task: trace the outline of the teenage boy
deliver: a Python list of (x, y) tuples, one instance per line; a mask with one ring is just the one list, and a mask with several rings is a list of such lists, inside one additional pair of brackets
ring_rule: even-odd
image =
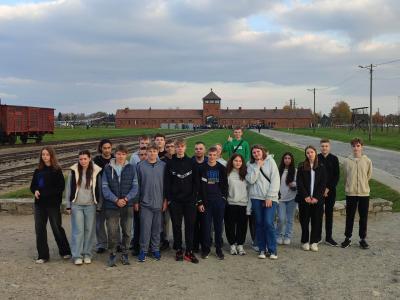
[[(168, 235), (167, 228), (167, 224), (169, 220), (167, 213), (163, 211), (162, 215), (160, 239), (161, 239), (160, 250), (163, 251), (169, 249)], [(165, 135), (164, 135), (160, 133), (156, 133), (154, 137), (154, 142), (158, 149), (158, 158), (163, 161), (165, 160), (165, 155), (166, 157), (167, 153), (165, 146), (166, 144)]]
[(140, 252), (138, 258), (139, 262), (144, 262), (146, 260), (147, 252), (150, 246), (153, 256), (156, 260), (160, 260), (160, 233), (162, 217), (162, 212), (166, 210), (167, 206), (167, 202), (164, 196), (164, 183), (165, 163), (158, 158), (158, 147), (154, 144), (150, 144), (147, 148), (147, 160), (142, 161), (137, 165), (137, 169), (139, 188), (139, 195), (135, 202), (134, 208), (137, 212), (140, 206)]
[[(208, 158), (204, 155), (206, 150), (204, 142), (200, 141), (199, 141), (195, 143), (194, 152), (195, 153), (193, 157), (192, 156), (192, 160), (197, 168), (202, 165), (202, 164), (207, 162)], [(197, 211), (196, 214), (196, 218), (194, 226), (193, 247), (193, 252), (197, 253), (199, 250), (202, 238), (201, 239), (202, 234), (201, 225), (201, 215), (199, 211)]]
[[(324, 193), (324, 201), (325, 223), (325, 241), (328, 245), (333, 246), (338, 246), (338, 243), (332, 238), (333, 218), (333, 211), (335, 203), (336, 197), (336, 187), (339, 180), (340, 173), (339, 168), (339, 162), (338, 157), (330, 153), (331, 148), (331, 144), (329, 139), (321, 139), (320, 144), (320, 149), (321, 151), (318, 155), (318, 162), (322, 163), (325, 167), (327, 178), (327, 186)], [(323, 222), (321, 222), (320, 227), (320, 235), (319, 233), (320, 241), (322, 238), (322, 232)]]
[(369, 246), (365, 239), (367, 235), (367, 224), (369, 204), (369, 196), (370, 192), (369, 181), (372, 176), (372, 162), (367, 156), (363, 154), (363, 141), (358, 138), (354, 138), (351, 143), (353, 155), (346, 158), (343, 165), (344, 169), (344, 174), (346, 201), (346, 213), (345, 240), (341, 243), (342, 248), (350, 247), (355, 214), (358, 207), (359, 219), (359, 234), (360, 240), (359, 244), (362, 249), (368, 249)]
[(111, 159), (110, 163), (104, 168), (102, 179), (102, 190), (103, 194), (108, 236), (110, 253), (108, 264), (111, 267), (116, 266), (116, 253), (118, 244), (120, 240), (120, 232), (122, 232), (121, 245), (121, 261), (124, 266), (129, 264), (127, 251), (131, 240), (131, 235), (133, 211), (133, 201), (138, 191), (138, 184), (136, 172), (136, 168), (132, 165), (128, 163), (127, 158), (128, 148), (124, 145), (118, 145), (115, 150), (115, 159)]
[[(167, 163), (165, 177), (166, 199), (167, 199), (173, 228), (174, 243), (173, 247), (176, 251), (176, 261), (180, 261), (185, 260), (194, 263), (198, 263), (198, 260), (192, 251), (193, 243), (193, 234), (196, 215), (197, 169), (192, 160), (185, 154), (186, 148), (186, 142), (182, 139), (177, 139), (175, 143), (176, 154)], [(184, 219), (185, 229), (185, 243), (186, 245), (185, 254), (183, 254), (182, 247), (182, 219)]]
[(141, 161), (140, 157), (139, 152), (141, 148), (146, 148), (150, 142), (150, 140), (149, 136), (145, 135), (141, 135), (139, 138), (139, 149), (131, 155), (130, 160), (130, 164), (132, 164), (136, 166), (137, 163)]
[[(108, 248), (107, 243), (107, 235), (105, 227), (105, 208), (100, 206), (100, 211), (96, 215), (96, 238), (97, 242), (96, 247), (96, 252), (100, 254), (105, 252)], [(97, 150), (99, 154), (92, 161), (101, 168), (100, 176), (102, 175), (104, 168), (110, 161), (114, 156), (112, 152), (112, 142), (108, 139), (103, 139), (99, 142)]]
[(169, 160), (171, 160), (176, 151), (175, 150), (175, 140), (171, 139), (170, 139), (166, 141), (165, 146), (166, 153), (164, 157), (163, 161), (166, 162)]
[[(140, 251), (140, 242), (139, 244), (140, 238), (140, 215), (139, 211), (134, 210), (133, 215), (133, 237), (131, 241), (131, 245), (132, 253), (133, 256), (138, 256)], [(141, 147), (138, 151), (138, 155), (140, 159), (139, 163), (144, 160), (147, 160), (147, 147)], [(135, 198), (137, 198), (139, 194), (137, 194)], [(137, 169), (137, 164), (135, 166)]]
[(234, 139), (229, 135), (227, 140), (228, 141), (224, 143), (223, 147), (223, 151), (228, 153), (228, 156), (231, 157), (233, 153), (237, 153), (242, 155), (247, 163), (250, 159), (250, 148), (248, 142), (242, 139), (243, 131), (241, 127), (236, 127), (234, 130), (233, 135), (234, 133)]
[(201, 220), (202, 224), (203, 239), (202, 244), (202, 258), (205, 259), (209, 256), (211, 244), (211, 223), (213, 222), (215, 233), (215, 238), (216, 254), (218, 259), (222, 260), (224, 259), (224, 255), (222, 251), (222, 233), (223, 221), (228, 189), (228, 185), (226, 172), (226, 168), (217, 162), (218, 155), (215, 146), (208, 149), (208, 162), (200, 166), (199, 171), (199, 188), (197, 205), (198, 203), (198, 209), (202, 214)]

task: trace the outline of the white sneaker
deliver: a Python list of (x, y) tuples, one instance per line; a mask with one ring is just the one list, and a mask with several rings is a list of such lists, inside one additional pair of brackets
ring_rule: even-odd
[(237, 251), (236, 247), (234, 244), (230, 246), (230, 254), (233, 255), (237, 255), (238, 254)]
[(85, 257), (84, 259), (84, 263), (87, 264), (91, 264), (91, 262), (92, 262), (90, 257)]
[(282, 245), (283, 244), (283, 240), (282, 237), (278, 237), (276, 241), (277, 241), (277, 244)]
[(82, 265), (83, 263), (82, 259), (80, 258), (78, 258), (74, 260), (74, 264), (77, 265)]
[(65, 255), (64, 254), (63, 259), (70, 259), (71, 257), (71, 255)]
[(37, 264), (42, 264), (48, 261), (44, 259), (38, 259), (34, 262)]
[(291, 240), (289, 238), (285, 238), (283, 242), (284, 245), (290, 245), (291, 244)]
[(265, 252), (264, 251), (260, 251), (259, 255), (258, 256), (259, 259), (265, 259), (266, 257)]
[(242, 256), (245, 255), (246, 255), (246, 253), (243, 247), (243, 245), (238, 245), (237, 248), (238, 254)]
[(312, 243), (310, 249), (312, 250), (310, 251), (318, 252), (318, 243)]
[(302, 249), (305, 251), (309, 251), (310, 249), (310, 244), (309, 243), (306, 243), (302, 244)]
[(273, 260), (279, 259), (278, 258), (278, 256), (276, 254), (272, 254), (268, 257)]

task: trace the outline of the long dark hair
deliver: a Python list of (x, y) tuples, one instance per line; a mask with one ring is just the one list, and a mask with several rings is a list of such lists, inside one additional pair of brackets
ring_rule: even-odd
[[(85, 188), (88, 189), (90, 188), (92, 181), (93, 167), (93, 163), (94, 162), (90, 161), (88, 167), (86, 171), (86, 181)], [(82, 178), (83, 168), (79, 162), (78, 163), (78, 174), (79, 172), (78, 186), (80, 186), (82, 181)], [(90, 158), (89, 159), (91, 158), (91, 154), (89, 150), (83, 150), (79, 152), (78, 156), (85, 155), (86, 155)]]
[(285, 183), (288, 185), (292, 182), (294, 181), (295, 173), (295, 163), (293, 154), (291, 152), (288, 152), (284, 153), (281, 159), (279, 167), (279, 173), (281, 178), (286, 167), (284, 161), (285, 156), (290, 156), (291, 160), (291, 162), (289, 166), (288, 167), (288, 172)]
[(247, 169), (245, 161), (242, 155), (238, 154), (239, 153), (234, 153), (230, 158), (227, 163), (227, 173), (228, 177), (229, 175), (232, 171), (234, 169), (233, 164), (233, 160), (238, 157), (240, 157), (242, 161), (242, 164), (240, 168), (239, 169), (239, 176), (242, 181), (245, 180), (245, 177), (247, 173)]
[(315, 153), (315, 159), (313, 164), (313, 168), (314, 170), (319, 167), (318, 157), (318, 153), (315, 147), (311, 145), (308, 145), (305, 149), (305, 159), (303, 163), (304, 170), (309, 171), (311, 170), (311, 168), (309, 160), (307, 157), (307, 153), (306, 155), (308, 149), (312, 149)]
[(45, 149), (49, 154), (50, 156), (50, 163), (52, 168), (58, 170), (62, 169), (61, 168), (58, 163), (58, 162), (54, 148), (50, 146), (45, 146), (41, 149), (40, 154), (38, 168), (40, 170), (41, 170), (46, 166), (45, 163), (42, 158), (42, 154)]

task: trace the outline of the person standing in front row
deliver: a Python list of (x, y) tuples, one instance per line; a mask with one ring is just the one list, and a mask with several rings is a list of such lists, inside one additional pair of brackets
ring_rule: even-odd
[(65, 180), (61, 168), (58, 163), (54, 149), (50, 146), (46, 146), (41, 149), (38, 168), (34, 172), (30, 187), (31, 192), (33, 193), (35, 198), (34, 203), (34, 213), (36, 240), (36, 244), (38, 253), (38, 257), (36, 263), (41, 264), (46, 262), (50, 259), (49, 249), (47, 241), (47, 221), (49, 221), (59, 250), (59, 254), (65, 259), (71, 259), (71, 250), (64, 230), (62, 226), (62, 221), (60, 207), (62, 200), (62, 194), (65, 187)]
[(251, 149), (251, 159), (247, 166), (247, 172), (246, 179), (249, 184), (249, 195), (251, 202), (252, 211), (254, 211), (256, 224), (256, 236), (259, 252), (258, 258), (265, 259), (268, 255), (270, 259), (277, 259), (276, 231), (274, 223), (276, 208), (278, 204), (278, 196), (280, 185), (279, 170), (272, 156), (268, 154), (266, 149), (261, 145), (253, 145)]
[(167, 202), (165, 198), (164, 182), (165, 168), (165, 163), (158, 158), (158, 147), (154, 144), (150, 144), (147, 148), (147, 160), (143, 160), (137, 165), (137, 169), (139, 188), (139, 192), (138, 196), (135, 200), (134, 208), (136, 211), (140, 210), (140, 252), (138, 256), (138, 262), (145, 262), (148, 253), (149, 245), (155, 260), (161, 260), (160, 247), (160, 235), (162, 218), (162, 214), (167, 208)]
[(223, 221), (225, 210), (226, 201), (228, 189), (228, 185), (225, 167), (217, 162), (218, 155), (216, 147), (210, 147), (208, 151), (208, 162), (199, 167), (199, 182), (197, 185), (199, 188), (197, 206), (198, 204), (198, 210), (201, 214), (202, 239), (202, 258), (207, 259), (209, 255), (211, 246), (211, 224), (213, 221), (215, 234), (215, 239), (216, 255), (218, 259), (223, 260), (224, 256), (222, 249), (222, 239)]
[[(105, 213), (105, 208), (101, 207), (99, 212), (96, 213), (96, 241), (97, 239), (96, 248), (96, 252), (99, 254), (104, 253), (108, 248), (108, 239), (106, 231), (106, 227), (105, 220), (106, 222)], [(99, 155), (95, 156), (93, 160), (94, 163), (101, 168), (100, 174), (101, 176), (105, 167), (110, 161), (114, 156), (112, 152), (112, 142), (108, 139), (102, 139), (99, 143), (98, 147), (98, 151)]]
[(228, 241), (230, 245), (230, 251), (231, 255), (245, 255), (246, 253), (243, 247), (246, 238), (247, 228), (247, 207), (249, 200), (247, 182), (245, 178), (247, 173), (247, 168), (243, 157), (240, 154), (234, 153), (227, 163), (228, 189), (228, 196), (227, 200), (228, 204), (225, 211), (225, 230)]
[(127, 157), (128, 150), (126, 146), (121, 144), (116, 147), (115, 152), (116, 158), (111, 160), (103, 171), (102, 180), (102, 188), (104, 203), (108, 236), (109, 238), (109, 243), (110, 254), (108, 262), (108, 266), (112, 267), (116, 266), (116, 255), (118, 244), (120, 241), (120, 232), (122, 232), (121, 247), (122, 254), (121, 257), (121, 263), (124, 265), (129, 265), (128, 252), (129, 244), (131, 240), (131, 235), (133, 211), (133, 201), (138, 191), (138, 185), (135, 165), (128, 164)]
[(372, 162), (363, 152), (363, 141), (359, 138), (355, 138), (351, 140), (353, 155), (345, 159), (343, 166), (344, 167), (346, 203), (346, 213), (345, 240), (341, 243), (342, 248), (350, 247), (355, 214), (358, 207), (359, 219), (359, 235), (360, 239), (359, 244), (361, 249), (368, 249), (369, 245), (366, 240), (367, 234), (367, 226), (369, 203), (369, 198), (370, 192), (369, 181), (372, 176)]
[[(330, 153), (331, 148), (331, 144), (329, 139), (321, 139), (320, 144), (321, 153), (318, 154), (318, 161), (324, 165), (326, 172), (327, 177), (326, 182), (327, 185), (324, 194), (324, 201), (325, 223), (325, 240), (326, 244), (336, 247), (339, 244), (332, 238), (333, 218), (333, 212), (336, 199), (336, 187), (339, 180), (340, 172), (339, 166), (339, 162), (338, 157)], [(322, 232), (323, 222), (321, 222), (319, 234), (319, 240), (322, 241)]]
[[(197, 168), (192, 160), (185, 154), (186, 148), (186, 143), (184, 139), (178, 138), (175, 143), (176, 154), (171, 159), (167, 161), (165, 176), (165, 187), (167, 200), (173, 228), (174, 243), (173, 247), (176, 251), (175, 261), (180, 261), (184, 260), (194, 263), (199, 263), (193, 252), (193, 234), (196, 215), (197, 175)], [(185, 240), (186, 248), (184, 254), (182, 248), (182, 219), (184, 219), (185, 229)]]
[[(302, 249), (306, 251), (318, 251), (318, 247), (320, 228), (322, 220), (322, 216), (324, 200), (324, 195), (326, 187), (326, 171), (323, 165), (319, 162), (316, 148), (312, 146), (307, 146), (305, 149), (305, 161), (299, 164), (297, 175), (297, 191), (296, 200), (299, 205), (299, 216), (302, 232), (301, 237)], [(311, 235), (309, 228), (310, 220), (311, 222)]]
[(283, 154), (279, 167), (279, 172), (281, 180), (280, 187), (280, 192), (278, 212), (277, 241), (278, 245), (289, 245), (291, 242), (293, 231), (293, 226), (294, 216), (297, 204), (296, 204), (295, 200), (297, 188), (296, 185), (296, 171), (294, 157), (292, 153), (288, 152)]
[(79, 161), (70, 167), (71, 172), (68, 177), (65, 196), (67, 210), (67, 214), (71, 214), (71, 242), (72, 258), (75, 265), (90, 264), (92, 260), (92, 250), (95, 239), (96, 211), (101, 208), (101, 176), (100, 174), (101, 168), (92, 162), (90, 151), (84, 150), (78, 153)]

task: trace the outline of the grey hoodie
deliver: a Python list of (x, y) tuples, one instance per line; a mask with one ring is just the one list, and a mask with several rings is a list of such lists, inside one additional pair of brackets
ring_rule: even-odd
[(280, 188), (280, 178), (279, 171), (275, 162), (271, 155), (268, 155), (263, 164), (262, 169), (264, 173), (270, 180), (270, 182), (263, 176), (261, 172), (259, 167), (256, 162), (247, 164), (247, 172), (246, 179), (249, 184), (249, 199), (255, 199), (264, 200), (269, 199), (273, 201), (278, 202), (278, 195)]
[(146, 159), (137, 164), (137, 171), (139, 187), (138, 199), (141, 206), (153, 209), (161, 209), (163, 201), (165, 197), (164, 184), (164, 178), (165, 168), (166, 164), (162, 160), (158, 160), (153, 164), (149, 163)]

